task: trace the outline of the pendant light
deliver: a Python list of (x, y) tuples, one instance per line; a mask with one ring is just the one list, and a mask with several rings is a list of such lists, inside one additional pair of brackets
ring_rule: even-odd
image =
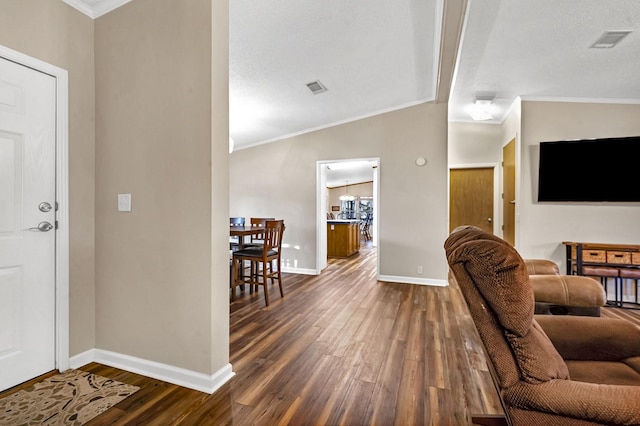
[(340, 196), (339, 199), (342, 201), (353, 201), (355, 200), (355, 196), (349, 194), (348, 191), (348, 181), (346, 181), (346, 193)]

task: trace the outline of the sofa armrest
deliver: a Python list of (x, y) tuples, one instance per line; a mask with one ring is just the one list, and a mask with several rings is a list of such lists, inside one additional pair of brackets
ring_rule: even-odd
[(606, 295), (602, 286), (594, 279), (590, 277), (566, 275), (531, 275), (530, 280), (536, 302), (541, 302), (550, 303), (567, 306), (584, 307), (598, 307), (603, 306), (606, 302)]
[(604, 385), (566, 380), (553, 380), (539, 384), (531, 384), (523, 382), (519, 382), (503, 391), (503, 397), (506, 404), (519, 409), (530, 410), (553, 414), (605, 424), (636, 425), (640, 424), (640, 387), (629, 386)]
[(554, 262), (550, 260), (544, 259), (523, 259), (529, 275), (558, 275), (560, 274), (558, 265)]
[(640, 356), (640, 327), (624, 320), (592, 317), (566, 316), (554, 316), (536, 315), (535, 318), (564, 360), (592, 361), (621, 361), (625, 359)]

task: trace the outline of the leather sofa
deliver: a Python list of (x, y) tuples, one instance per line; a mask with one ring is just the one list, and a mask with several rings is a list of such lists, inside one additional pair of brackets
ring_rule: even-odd
[(514, 425), (640, 425), (640, 328), (625, 320), (576, 316), (534, 315), (534, 295), (525, 263), (515, 249), (500, 238), (474, 227), (463, 227), (454, 230), (445, 242), (445, 250), (451, 273), (451, 285), (459, 287), (483, 343), (488, 362), (509, 422)]
[(590, 316), (600, 316), (600, 309), (606, 302), (606, 295), (602, 286), (598, 281), (590, 277), (571, 275), (560, 275), (559, 269), (556, 263), (546, 259), (524, 259), (525, 266), (529, 275), (535, 298), (535, 314), (575, 315)]

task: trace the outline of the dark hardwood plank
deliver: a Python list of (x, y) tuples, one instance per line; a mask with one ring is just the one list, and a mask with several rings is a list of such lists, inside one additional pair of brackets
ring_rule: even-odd
[(88, 426), (133, 424), (158, 425), (345, 425), (471, 424), (471, 414), (501, 414), (502, 410), (485, 361), (479, 338), (457, 287), (436, 287), (380, 282), (376, 280), (376, 251), (369, 242), (363, 244), (360, 253), (346, 259), (330, 259), (328, 267), (320, 276), (283, 274), (284, 298), (276, 290), (270, 293), (270, 307), (265, 307), (262, 292), (238, 291), (236, 300), (230, 304), (230, 360), (237, 375), (213, 395), (209, 395), (95, 363), (84, 366), (85, 370), (141, 387), (138, 392), (90, 422)]

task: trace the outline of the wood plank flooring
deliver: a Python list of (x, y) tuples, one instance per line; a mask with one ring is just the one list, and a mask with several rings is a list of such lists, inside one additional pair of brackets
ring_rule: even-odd
[[(359, 254), (347, 259), (331, 259), (327, 269), (319, 276), (285, 274), (283, 282), (285, 295), (282, 299), (274, 286), (270, 296), (270, 307), (265, 306), (263, 292), (241, 294), (230, 306), (230, 361), (236, 376), (213, 396), (92, 362), (81, 369), (141, 387), (139, 391), (92, 421), (88, 425), (468, 425), (470, 414), (501, 413), (501, 408), (481, 351), (478, 337), (459, 290), (454, 287), (434, 287), (378, 282), (375, 278), (375, 249), (365, 245)], [(640, 323), (640, 312), (603, 308), (603, 316), (630, 316)], [(0, 397), (15, 391), (19, 388), (0, 393)]]

